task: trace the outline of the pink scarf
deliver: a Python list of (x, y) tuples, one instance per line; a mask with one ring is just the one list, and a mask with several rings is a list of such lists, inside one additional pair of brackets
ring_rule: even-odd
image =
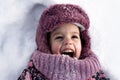
[(48, 54), (41, 52), (37, 50), (33, 53), (32, 59), (34, 64), (36, 68), (48, 78), (51, 80), (86, 80), (92, 76), (93, 75), (100, 70), (100, 64), (98, 60), (94, 54), (92, 52), (89, 56), (82, 60), (74, 59), (68, 56), (62, 55), (58, 55)]

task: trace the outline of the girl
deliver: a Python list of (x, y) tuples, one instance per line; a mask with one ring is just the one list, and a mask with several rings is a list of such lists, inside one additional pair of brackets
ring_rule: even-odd
[[(37, 30), (36, 36), (36, 40), (37, 48), (34, 52), (31, 58), (27, 69), (25, 69), (18, 79), (19, 80), (107, 80), (104, 76), (104, 74), (100, 71), (101, 69), (100, 64), (95, 54), (91, 51), (91, 47), (90, 36), (89, 37), (88, 31), (90, 23), (88, 15), (85, 12), (85, 11), (78, 6), (77, 5), (65, 4), (58, 4), (51, 6), (45, 10), (41, 16)], [(97, 72), (97, 76), (95, 75)]]

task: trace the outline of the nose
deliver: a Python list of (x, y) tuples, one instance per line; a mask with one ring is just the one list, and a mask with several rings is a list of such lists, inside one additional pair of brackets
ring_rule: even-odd
[(66, 38), (64, 41), (64, 45), (72, 45), (72, 40), (70, 38)]

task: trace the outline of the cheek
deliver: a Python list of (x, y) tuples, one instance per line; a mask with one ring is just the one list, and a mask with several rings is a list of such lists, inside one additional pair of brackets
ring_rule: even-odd
[(79, 58), (80, 57), (82, 48), (81, 43), (77, 44), (76, 45), (76, 57)]
[(55, 54), (60, 54), (60, 45), (58, 44), (53, 44), (52, 47), (52, 53)]

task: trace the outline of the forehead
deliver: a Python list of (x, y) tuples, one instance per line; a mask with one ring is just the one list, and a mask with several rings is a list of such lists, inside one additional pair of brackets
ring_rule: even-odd
[(61, 24), (56, 26), (58, 27), (51, 32), (54, 33), (65, 33), (69, 32), (74, 33), (80, 33), (78, 26), (77, 26), (73, 24)]

